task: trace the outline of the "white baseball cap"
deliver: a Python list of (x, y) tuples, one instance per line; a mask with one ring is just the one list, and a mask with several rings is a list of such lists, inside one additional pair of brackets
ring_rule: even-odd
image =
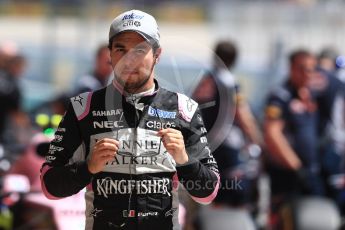
[(111, 24), (109, 32), (109, 40), (113, 38), (116, 35), (122, 32), (127, 31), (133, 31), (139, 34), (151, 44), (155, 44), (159, 46), (159, 42), (160, 36), (158, 26), (156, 21), (154, 17), (144, 12), (137, 10), (131, 10), (121, 14), (114, 19)]

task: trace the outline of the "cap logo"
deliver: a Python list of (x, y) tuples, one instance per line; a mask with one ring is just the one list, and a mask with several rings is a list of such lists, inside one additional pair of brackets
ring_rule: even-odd
[(131, 26), (135, 25), (133, 26), (140, 27), (141, 25), (142, 24), (138, 21), (128, 20), (128, 21), (123, 23), (123, 27)]
[(135, 19), (139, 20), (143, 18), (144, 16), (133, 14), (135, 13), (131, 13), (131, 14), (124, 15), (122, 19), (123, 20), (124, 20), (133, 19), (131, 20)]

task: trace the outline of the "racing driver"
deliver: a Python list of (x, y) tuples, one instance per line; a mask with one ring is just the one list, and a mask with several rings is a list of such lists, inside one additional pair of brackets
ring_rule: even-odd
[(204, 204), (210, 203), (216, 196), (219, 185), (218, 169), (207, 142), (206, 133), (197, 103), (183, 94), (172, 92), (160, 87), (154, 77), (154, 68), (161, 54), (159, 30), (155, 19), (149, 14), (136, 10), (131, 10), (121, 14), (112, 21), (109, 33), (109, 46), (114, 77), (112, 83), (106, 87), (94, 92), (83, 93), (71, 99), (68, 109), (55, 134), (55, 138), (51, 143), (44, 163), (41, 169), (42, 190), (49, 199), (58, 199), (76, 194), (85, 187), (86, 213), (86, 229), (104, 230), (109, 229), (175, 229), (180, 229), (178, 222), (178, 200), (177, 187), (180, 182), (195, 201)]

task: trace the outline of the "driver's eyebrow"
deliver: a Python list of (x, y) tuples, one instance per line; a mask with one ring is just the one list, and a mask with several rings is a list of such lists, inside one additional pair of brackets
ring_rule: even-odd
[(123, 44), (119, 43), (115, 43), (114, 46), (116, 48), (125, 48), (125, 46)]
[(146, 49), (144, 50), (149, 49), (149, 46), (145, 44), (141, 44), (143, 43), (139, 44), (136, 46), (134, 47), (137, 49)]

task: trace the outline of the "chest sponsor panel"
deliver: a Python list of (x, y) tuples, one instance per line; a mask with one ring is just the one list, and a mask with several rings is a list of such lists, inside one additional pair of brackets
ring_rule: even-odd
[(112, 161), (108, 162), (104, 168), (103, 172), (129, 173), (136, 174), (164, 172), (172, 172), (176, 171), (176, 164), (171, 155), (166, 150), (161, 140), (156, 131), (148, 130), (140, 128), (135, 129), (133, 128), (127, 128), (114, 131), (92, 135), (90, 138), (90, 149), (92, 149), (96, 142), (104, 138), (112, 138), (118, 140), (120, 143), (118, 152)]

